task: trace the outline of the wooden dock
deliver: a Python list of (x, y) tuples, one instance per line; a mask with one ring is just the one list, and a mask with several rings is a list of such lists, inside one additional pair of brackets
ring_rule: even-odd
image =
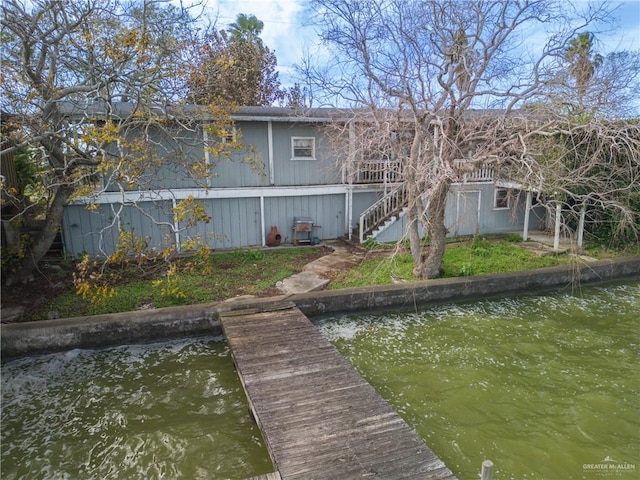
[(247, 311), (231, 312), (221, 315), (220, 319), (253, 414), (262, 433), (276, 470), (283, 480), (378, 478), (383, 479), (455, 479), (454, 475), (418, 436), (337, 351), (300, 310), (292, 304), (280, 305), (280, 310), (266, 312)]

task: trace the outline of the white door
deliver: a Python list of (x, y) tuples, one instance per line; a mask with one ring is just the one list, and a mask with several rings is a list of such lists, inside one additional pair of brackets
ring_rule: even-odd
[(456, 219), (454, 223), (454, 227), (453, 232), (455, 236), (472, 235), (480, 233), (480, 218), (481, 192), (478, 190), (472, 190), (468, 191), (459, 191), (457, 195), (456, 208)]

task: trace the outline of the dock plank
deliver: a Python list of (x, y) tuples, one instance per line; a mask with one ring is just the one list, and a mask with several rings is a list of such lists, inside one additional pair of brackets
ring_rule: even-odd
[(382, 478), (391, 480), (409, 478), (452, 480), (456, 477), (391, 407), (355, 370), (297, 308), (288, 306), (280, 310), (267, 312), (251, 311), (220, 315), (221, 323), (250, 405), (261, 431), (277, 472), (283, 480)]

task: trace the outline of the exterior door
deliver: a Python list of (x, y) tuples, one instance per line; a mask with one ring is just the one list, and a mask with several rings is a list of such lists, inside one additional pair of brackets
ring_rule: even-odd
[(453, 232), (455, 236), (472, 235), (480, 233), (480, 216), (481, 194), (480, 190), (470, 190), (468, 191), (459, 191), (457, 195), (456, 208), (456, 219), (454, 226)]

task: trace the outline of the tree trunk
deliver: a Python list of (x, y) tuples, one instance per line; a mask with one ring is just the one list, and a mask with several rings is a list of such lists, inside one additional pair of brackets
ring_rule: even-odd
[(39, 263), (49, 250), (59, 230), (62, 220), (64, 208), (68, 200), (74, 191), (73, 187), (65, 186), (58, 189), (55, 194), (52, 202), (46, 214), (44, 226), (40, 233), (32, 240), (32, 244), (28, 256), (23, 259), (19, 268), (8, 276), (6, 283), (7, 286), (15, 283), (26, 283), (34, 280), (33, 272)]
[(422, 258), (419, 264), (414, 268), (414, 272), (418, 277), (423, 279), (438, 278), (441, 274), (442, 263), (445, 251), (445, 243), (447, 231), (445, 224), (445, 214), (447, 194), (451, 183), (449, 179), (442, 179), (437, 185), (429, 201), (427, 231), (429, 239), (429, 248), (427, 258)]
[(422, 248), (419, 230), (420, 222), (420, 209), (418, 206), (419, 197), (415, 194), (415, 190), (409, 183), (408, 188), (409, 188), (408, 215), (407, 214), (408, 221), (408, 233), (409, 237), (411, 254), (413, 259), (414, 265), (420, 265), (422, 254)]

